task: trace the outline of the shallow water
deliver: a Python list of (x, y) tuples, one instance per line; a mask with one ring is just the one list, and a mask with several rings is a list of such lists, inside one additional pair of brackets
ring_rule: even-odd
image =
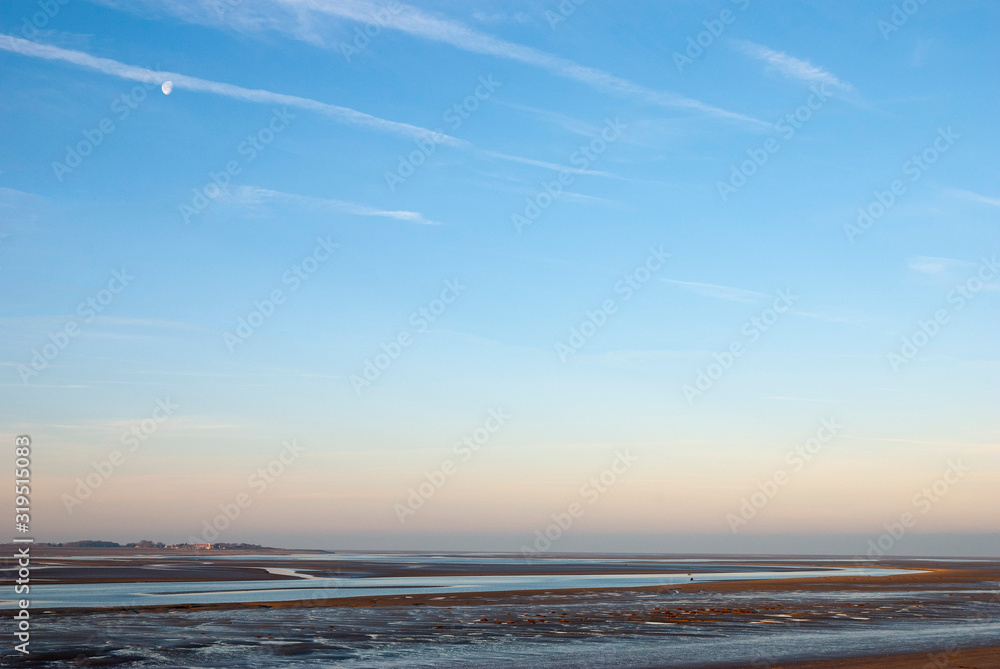
[[(816, 592), (682, 592), (670, 589), (656, 592), (597, 591), (585, 593), (519, 596), (515, 601), (488, 602), (449, 606), (402, 606), (382, 608), (324, 607), (133, 613), (117, 612), (39, 616), (35, 667), (62, 667), (79, 662), (122, 667), (256, 667), (267, 669), (310, 667), (480, 667), (660, 667), (725, 665), (764, 668), (781, 662), (859, 654), (930, 651), (993, 644), (1000, 638), (1000, 599), (980, 601), (936, 591), (927, 598), (908, 591), (891, 594), (824, 592), (821, 601), (814, 601)], [(653, 610), (685, 611), (694, 613), (681, 623), (664, 622)], [(754, 611), (748, 615), (725, 613), (726, 606)]]
[[(676, 573), (652, 574), (601, 574), (416, 576), (394, 577), (318, 578), (305, 574), (294, 580), (71, 584), (67, 585), (35, 585), (30, 589), (34, 608), (88, 608), (295, 601), (381, 595), (445, 594), (595, 588), (630, 588), (680, 584), (694, 582), (735, 581), (840, 576), (885, 576), (908, 572), (899, 569), (843, 568), (819, 569), (764, 569), (757, 567), (733, 571), (733, 564), (700, 566), (689, 575)], [(17, 603), (12, 600), (0, 601), (0, 608), (15, 608)], [(295, 570), (281, 570), (288, 576)]]
[[(123, 564), (140, 565), (152, 576), (218, 568), (232, 575), (234, 565), (288, 577), (276, 580), (254, 580), (32, 585), (32, 665), (43, 669), (79, 665), (96, 665), (138, 669), (148, 667), (257, 667), (265, 669), (392, 667), (622, 667), (739, 666), (764, 668), (791, 661), (876, 653), (915, 652), (1000, 644), (1000, 584), (993, 581), (931, 582), (917, 586), (877, 579), (828, 588), (752, 589), (719, 592), (670, 588), (675, 584), (811, 577), (892, 575), (914, 570), (881, 569), (831, 560), (656, 558), (641, 556), (551, 556), (527, 560), (521, 555), (316, 554), (265, 556), (217, 555), (176, 556), (165, 552), (162, 557), (123, 557)], [(292, 601), (284, 608), (115, 610), (119, 607)], [(400, 595), (387, 605), (321, 606), (319, 600), (376, 595)], [(522, 595), (449, 599), (448, 594), (522, 591)], [(53, 559), (34, 573), (56, 578), (63, 559)]]

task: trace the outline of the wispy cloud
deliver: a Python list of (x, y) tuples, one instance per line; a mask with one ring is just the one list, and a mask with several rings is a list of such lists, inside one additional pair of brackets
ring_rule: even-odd
[(908, 259), (908, 265), (909, 269), (926, 274), (934, 275), (947, 274), (950, 270), (962, 267), (972, 266), (973, 264), (968, 262), (950, 258), (922, 256), (916, 256)]
[[(365, 0), (273, 0), (256, 3), (244, 3), (236, 10), (227, 12), (225, 23), (218, 15), (218, 0), (144, 0), (140, 4), (169, 12), (181, 20), (234, 28), (246, 33), (265, 30), (274, 30), (318, 46), (335, 48), (340, 45), (325, 38), (321, 25), (315, 25), (321, 16), (330, 16), (362, 23), (370, 23), (379, 15), (379, 23), (383, 28), (396, 30), (424, 39), (447, 44), (463, 51), (515, 61), (545, 70), (557, 76), (577, 81), (603, 92), (627, 96), (649, 104), (671, 109), (691, 111), (722, 119), (763, 127), (769, 125), (760, 120), (671, 92), (652, 89), (592, 67), (524, 45), (500, 39), (474, 29), (456, 20), (434, 16), (410, 5), (396, 5), (402, 9), (396, 12), (386, 12), (382, 3)], [(102, 0), (106, 4), (127, 10), (134, 9), (134, 2), (128, 3), (117, 0)]]
[(528, 158), (498, 152), (482, 150), (482, 155), (499, 159), (543, 168), (556, 171), (563, 171), (576, 174), (600, 176), (616, 179), (627, 180), (626, 178), (622, 177), (603, 171), (584, 169)]
[(804, 311), (797, 309), (791, 309), (790, 314), (824, 322), (847, 324), (867, 328), (871, 327), (857, 318), (846, 316), (840, 316), (824, 313), (809, 311)]
[(211, 81), (177, 73), (156, 71), (90, 55), (86, 53), (37, 43), (19, 38), (0, 34), (0, 49), (26, 56), (65, 62), (113, 76), (133, 81), (154, 82), (158, 85), (165, 81), (171, 81), (174, 88), (216, 94), (247, 102), (279, 105), (307, 110), (327, 115), (342, 123), (366, 127), (373, 130), (404, 136), (411, 139), (430, 139), (434, 142), (473, 151), (482, 156), (559, 171), (619, 179), (623, 178), (607, 172), (575, 168), (544, 161), (482, 149), (468, 142), (440, 132), (404, 123), (383, 119), (359, 111), (322, 102), (307, 98), (258, 89), (249, 89), (227, 83)]
[(545, 122), (552, 123), (560, 126), (568, 132), (589, 137), (595, 136), (600, 132), (600, 128), (581, 120), (573, 118), (561, 113), (504, 101), (496, 100), (495, 103), (522, 112), (527, 115)]
[(568, 201), (573, 201), (585, 204), (594, 204), (619, 209), (631, 209), (630, 205), (617, 201), (568, 191), (564, 191), (561, 197)]
[(956, 196), (967, 200), (990, 205), (1000, 207), (1000, 198), (991, 197), (983, 195), (970, 191), (962, 189), (953, 188), (948, 191)]
[(838, 77), (807, 60), (800, 59), (783, 52), (777, 51), (762, 45), (746, 41), (738, 40), (734, 42), (739, 49), (749, 56), (765, 63), (767, 69), (778, 72), (787, 78), (799, 81), (808, 84), (827, 84), (845, 91), (850, 91), (853, 87), (849, 83), (841, 81)]
[(0, 218), (5, 238), (9, 232), (23, 232), (31, 228), (38, 219), (40, 211), (46, 206), (46, 202), (38, 195), (6, 187), (0, 187)]
[(282, 202), (309, 208), (334, 210), (360, 216), (381, 217), (427, 225), (436, 225), (440, 222), (430, 220), (417, 212), (401, 210), (386, 210), (355, 203), (334, 199), (313, 197), (286, 193), (253, 186), (244, 186), (229, 190), (223, 198), (225, 202), (241, 206), (249, 206), (263, 204), (267, 202)]
[(479, 11), (472, 13), (472, 18), (482, 23), (506, 23), (510, 22), (524, 24), (532, 23), (533, 19), (532, 15), (526, 12), (501, 13), (489, 13)]
[[(624, 210), (630, 210), (634, 207), (620, 201), (564, 190), (560, 196), (560, 200), (575, 202), (588, 205), (595, 205)], [(524, 196), (533, 196), (538, 194), (537, 188), (533, 189), (520, 186), (512, 186), (506, 182), (514, 181), (519, 184), (522, 182), (504, 178), (502, 175), (479, 172), (488, 178), (500, 180), (505, 183), (488, 185), (491, 189), (502, 192), (514, 193)]]
[(25, 56), (65, 62), (113, 76), (133, 81), (162, 83), (171, 80), (175, 89), (212, 93), (248, 102), (287, 106), (321, 113), (347, 124), (363, 126), (373, 130), (401, 135), (413, 139), (432, 136), (440, 143), (456, 146), (469, 146), (464, 141), (413, 125), (383, 119), (359, 111), (306, 98), (257, 89), (250, 89), (226, 83), (207, 80), (176, 73), (155, 71), (76, 51), (38, 43), (7, 35), (0, 35), (0, 49)]
[(769, 296), (764, 293), (714, 284), (683, 281), (671, 279), (662, 279), (663, 282), (675, 285), (700, 295), (713, 298), (746, 303), (753, 303)]
[[(461, 50), (515, 61), (546, 70), (555, 75), (577, 81), (603, 91), (630, 96), (658, 106), (696, 111), (723, 118), (766, 126), (762, 121), (670, 92), (651, 89), (595, 68), (587, 67), (565, 58), (479, 32), (455, 20), (431, 16), (412, 6), (403, 5), (403, 10), (391, 16), (387, 22), (387, 26), (422, 38), (445, 43)], [(368, 0), (283, 0), (284, 4), (301, 9), (322, 12), (357, 21), (369, 21), (380, 6)]]
[[(952, 283), (956, 281), (964, 281), (970, 277), (974, 276), (979, 263), (975, 262), (943, 257), (916, 256), (908, 259), (908, 265), (909, 269), (929, 276), (935, 281), (942, 283)], [(1000, 282), (983, 283), (982, 289), (992, 291), (1000, 291)]]

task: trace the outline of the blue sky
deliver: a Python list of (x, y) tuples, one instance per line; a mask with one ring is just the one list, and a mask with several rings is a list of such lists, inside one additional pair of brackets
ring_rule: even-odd
[[(2, 413), (9, 434), (30, 433), (36, 444), (35, 521), (41, 539), (185, 540), (249, 485), (248, 477), (294, 439), (306, 449), (223, 533), (229, 540), (333, 548), (520, 548), (626, 447), (639, 459), (560, 539), (562, 549), (740, 548), (740, 537), (782, 535), (790, 550), (815, 545), (809, 537), (842, 536), (828, 549), (859, 553), (957, 458), (970, 467), (893, 551), (948, 550), (920, 537), (960, 532), (969, 546), (999, 529), (994, 513), (1000, 465), (995, 418), (1000, 234), (996, 48), (999, 13), (989, 2), (927, 2), (905, 20), (886, 3), (635, 2), (432, 2), (416, 4), (290, 0), (93, 2), (6, 2), (0, 10), (0, 226)], [(728, 518), (825, 419), (845, 427), (734, 535)], [(512, 417), (403, 523), (396, 509), (497, 406)], [(167, 398), (179, 407), (75, 506), (65, 500)], [(378, 375), (364, 368), (402, 334), (407, 343)], [(744, 347), (727, 369), (709, 367), (733, 344)], [(795, 296), (791, 308), (770, 312), (780, 290)], [(860, 207), (876, 214), (866, 229), (857, 228)], [(591, 333), (562, 351), (581, 326)]]

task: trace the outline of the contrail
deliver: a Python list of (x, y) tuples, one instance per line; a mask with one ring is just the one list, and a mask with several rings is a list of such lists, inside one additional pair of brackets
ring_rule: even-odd
[[(585, 66), (566, 58), (476, 31), (457, 21), (431, 16), (410, 5), (401, 5), (403, 11), (385, 16), (384, 26), (426, 39), (445, 43), (464, 51), (507, 59), (546, 70), (557, 76), (578, 81), (601, 91), (624, 95), (664, 108), (692, 110), (708, 115), (762, 127), (769, 127), (768, 123), (671, 92), (652, 89), (592, 67)], [(369, 0), (278, 0), (277, 4), (298, 9), (304, 9), (361, 22), (369, 21), (380, 7)]]
[(0, 49), (26, 56), (62, 61), (124, 79), (146, 82), (153, 81), (159, 84), (170, 80), (174, 87), (194, 91), (213, 93), (248, 102), (282, 105), (319, 112), (347, 124), (362, 126), (375, 130), (416, 139), (432, 138), (436, 142), (452, 146), (467, 148), (471, 146), (468, 142), (418, 126), (387, 120), (348, 108), (329, 104), (306, 98), (257, 89), (250, 89), (226, 83), (212, 81), (175, 73), (156, 71), (90, 55), (86, 53), (37, 43), (12, 36), (0, 34)]
[(216, 94), (247, 102), (295, 107), (324, 114), (344, 123), (368, 128), (413, 139), (430, 140), (437, 143), (472, 151), (482, 156), (541, 167), (545, 169), (616, 178), (605, 172), (579, 169), (482, 149), (470, 143), (435, 130), (379, 118), (359, 111), (306, 98), (258, 89), (249, 89), (231, 84), (207, 80), (177, 73), (156, 71), (119, 62), (111, 59), (96, 57), (86, 53), (38, 43), (0, 33), (0, 49), (26, 56), (66, 62), (127, 80), (162, 83), (170, 80), (175, 88)]

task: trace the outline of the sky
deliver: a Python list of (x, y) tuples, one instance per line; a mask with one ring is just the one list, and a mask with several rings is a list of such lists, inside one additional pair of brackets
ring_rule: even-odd
[(710, 2), (253, 0), (11, 0), (0, 7), (0, 412), (4, 440), (32, 439), (32, 528), (38, 541), (223, 541), (344, 550), (755, 552), (996, 555), (1000, 550), (997, 332), (1000, 325), (1000, 193), (997, 45), (1000, 9), (987, 1), (902, 3), (715, 0)]

